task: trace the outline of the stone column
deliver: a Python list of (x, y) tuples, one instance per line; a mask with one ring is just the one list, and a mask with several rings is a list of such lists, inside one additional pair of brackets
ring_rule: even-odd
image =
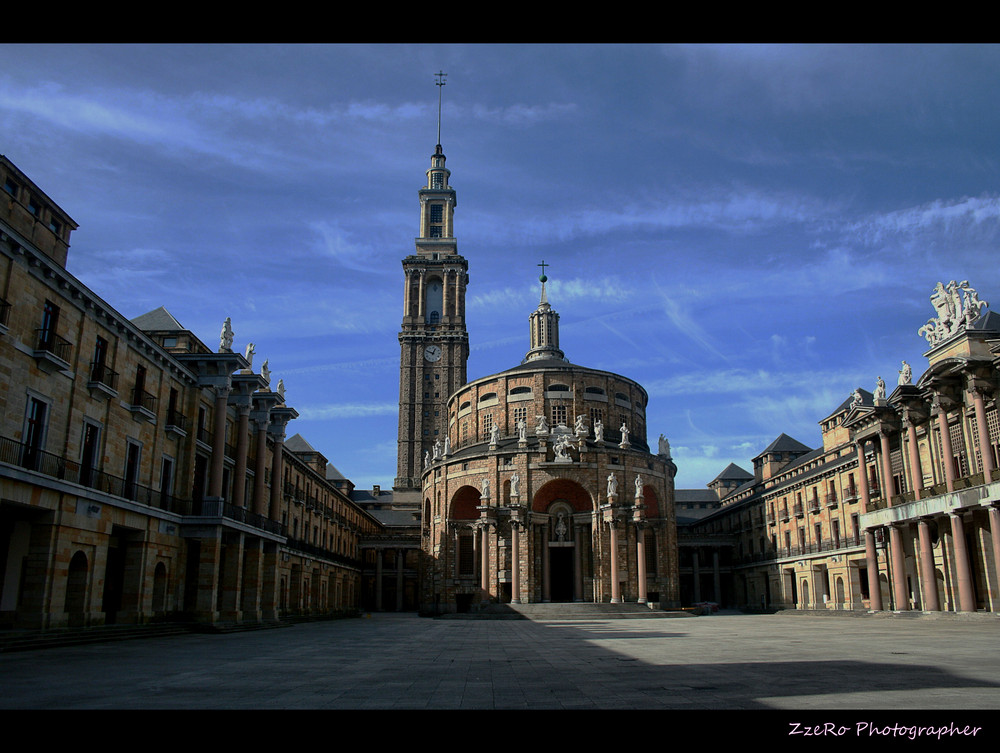
[(211, 460), (209, 491), (209, 496), (215, 498), (223, 498), (223, 478), (227, 408), (230, 386), (215, 386), (216, 394), (213, 421), (213, 444)]
[(611, 603), (620, 603), (622, 602), (619, 578), (618, 551), (617, 520), (610, 520), (610, 553), (611, 593)]
[(549, 542), (550, 536), (548, 519), (539, 528), (542, 538), (542, 545), (541, 549), (542, 559), (542, 599), (543, 603), (547, 603), (551, 601), (550, 565), (550, 555)]
[(442, 323), (450, 314), (448, 309), (449, 303), (449, 288), (448, 281), (452, 270), (446, 270), (443, 272), (442, 287)]
[(960, 611), (972, 612), (976, 611), (976, 607), (972, 583), (972, 576), (964, 532), (964, 526), (961, 513), (950, 513), (955, 561), (956, 578), (958, 586)]
[(482, 561), (481, 562), (481, 578), (482, 602), (485, 604), (489, 602), (490, 598), (489, 588), (490, 584), (490, 564), (489, 557), (490, 553), (489, 528), (487, 524), (483, 524), (480, 529), (482, 541), (481, 548)]
[(279, 592), (280, 579), (278, 557), (278, 546), (272, 542), (264, 542), (263, 555), (261, 598), (261, 604), (262, 620), (277, 620), (279, 609)]
[(266, 518), (268, 514), (268, 501), (265, 483), (266, 467), (267, 460), (266, 455), (266, 440), (269, 421), (265, 420), (255, 420), (256, 444), (254, 490), (254, 513)]
[(273, 520), (280, 521), (280, 516), (283, 488), (282, 474), (283, 470), (283, 452), (284, 432), (272, 431), (273, 440), (269, 517)]
[(519, 521), (511, 521), (512, 539), (512, 557), (511, 568), (512, 590), (512, 604), (521, 604), (520, 591), (520, 533), (521, 525)]
[(418, 319), (422, 322), (425, 318), (425, 314), (424, 309), (425, 301), (424, 286), (425, 288), (424, 271), (419, 269), (418, 274)]
[(880, 445), (880, 451), (882, 463), (882, 475), (883, 497), (886, 507), (891, 506), (892, 489), (893, 491), (892, 482), (893, 476), (892, 472), (890, 448), (888, 435), (883, 431), (879, 431)]
[(856, 444), (858, 455), (858, 461), (859, 489), (861, 497), (861, 512), (863, 514), (869, 511), (870, 503), (870, 495), (866, 460), (865, 458), (863, 442), (859, 441)]
[(642, 525), (636, 525), (636, 544), (638, 583), (638, 597), (637, 602), (641, 604), (647, 603), (647, 578), (645, 556), (645, 543), (644, 538), (645, 530)]
[(245, 404), (241, 404), (237, 407), (239, 418), (235, 465), (233, 480), (232, 504), (237, 507), (245, 507), (246, 477), (248, 442), (250, 404), (248, 400)]
[(917, 440), (915, 423), (907, 419), (906, 425), (909, 460), (909, 476), (908, 481), (910, 488), (914, 493), (914, 500), (921, 500), (921, 489), (923, 485), (923, 477), (920, 464), (919, 449)]
[(875, 535), (873, 529), (866, 529), (865, 535), (866, 563), (869, 587), (870, 599), (870, 609), (874, 611), (883, 611), (882, 597), (880, 587), (878, 561), (875, 542)]
[(252, 538), (244, 541), (245, 563), (243, 574), (241, 608), (243, 619), (247, 621), (261, 621), (261, 591), (263, 583), (263, 540), (258, 538)]
[(411, 274), (409, 270), (404, 270), (405, 285), (404, 290), (404, 317), (411, 317)]
[(574, 534), (574, 601), (579, 602), (583, 602), (583, 592), (582, 531), (582, 527), (579, 523), (575, 523), (573, 528)]
[[(993, 552), (994, 572), (997, 582), (1000, 583), (1000, 510), (995, 504), (989, 508), (988, 512), (991, 535), (992, 548)], [(994, 612), (997, 608), (994, 601)]]
[(222, 577), (220, 580), (221, 597), (220, 619), (229, 622), (240, 622), (242, 617), (241, 604), (243, 548), (243, 534), (239, 532), (233, 532), (226, 535), (226, 544), (223, 549)]
[(953, 492), (955, 488), (955, 473), (953, 452), (947, 418), (947, 413), (940, 400), (936, 397), (934, 400), (933, 406), (937, 413), (937, 423), (941, 439), (942, 453), (942, 462), (944, 466), (946, 486), (948, 492)]
[[(222, 553), (222, 545), (221, 538), (213, 537), (202, 537), (199, 541), (199, 555), (196, 606), (196, 617), (199, 622), (213, 624), (218, 617), (217, 606), (218, 591), (220, 587), (219, 578), (220, 564)], [(216, 535), (221, 535), (221, 530), (216, 529)]]
[(895, 607), (897, 611), (909, 611), (909, 599), (906, 584), (906, 577), (903, 550), (902, 533), (898, 525), (890, 525), (889, 529), (890, 539), (890, 553), (892, 564), (892, 584), (895, 601)]
[(977, 387), (971, 389), (977, 426), (977, 437), (981, 460), (981, 470), (984, 475), (984, 483), (990, 483), (994, 469), (989, 432), (985, 411), (983, 390)]
[(929, 521), (922, 518), (918, 522), (918, 538), (920, 550), (923, 605), (923, 611), (939, 611), (940, 607), (937, 590), (933, 550), (930, 536)]

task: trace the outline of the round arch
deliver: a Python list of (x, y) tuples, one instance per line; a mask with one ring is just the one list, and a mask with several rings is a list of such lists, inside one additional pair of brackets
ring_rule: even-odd
[(474, 520), (480, 517), (479, 512), (476, 508), (480, 505), (481, 491), (472, 486), (467, 485), (459, 488), (452, 498), (449, 513), (449, 518), (453, 520)]
[(644, 484), (642, 490), (645, 507), (645, 514), (647, 518), (659, 518), (659, 501), (658, 496), (654, 487), (648, 484)]
[(533, 496), (531, 507), (532, 511), (539, 512), (545, 512), (554, 501), (561, 500), (567, 502), (572, 508), (574, 512), (591, 512), (595, 509), (594, 502), (590, 494), (583, 486), (576, 482), (568, 479), (554, 479), (544, 484)]

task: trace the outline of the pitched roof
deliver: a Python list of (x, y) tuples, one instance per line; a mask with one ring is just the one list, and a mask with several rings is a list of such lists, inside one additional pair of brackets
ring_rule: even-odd
[(285, 441), (285, 448), (292, 452), (303, 453), (314, 453), (319, 452), (314, 448), (298, 433), (297, 433)]
[(767, 447), (756, 457), (759, 457), (764, 454), (774, 452), (807, 452), (812, 449), (784, 433), (782, 433)]
[(716, 476), (711, 483), (718, 481), (725, 480), (738, 481), (742, 482), (754, 478), (752, 474), (731, 462), (725, 469)]
[(184, 331), (185, 329), (162, 305), (160, 307), (137, 317), (130, 321), (142, 331)]

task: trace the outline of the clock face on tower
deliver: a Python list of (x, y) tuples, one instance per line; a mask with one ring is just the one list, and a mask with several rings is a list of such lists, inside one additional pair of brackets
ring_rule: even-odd
[(425, 348), (424, 353), (424, 358), (429, 362), (435, 362), (441, 359), (442, 351), (439, 345), (430, 345)]

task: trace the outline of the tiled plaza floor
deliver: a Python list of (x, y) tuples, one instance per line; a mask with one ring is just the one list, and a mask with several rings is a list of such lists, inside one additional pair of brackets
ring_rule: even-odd
[(941, 712), (1000, 709), (1000, 621), (993, 619), (899, 619), (723, 614), (693, 618), (559, 622), (430, 620), (408, 615), (374, 615), (357, 619), (302, 624), (283, 629), (224, 634), (194, 634), (0, 655), (0, 709), (129, 709), (632, 710), (730, 710), (857, 711), (926, 709)]

